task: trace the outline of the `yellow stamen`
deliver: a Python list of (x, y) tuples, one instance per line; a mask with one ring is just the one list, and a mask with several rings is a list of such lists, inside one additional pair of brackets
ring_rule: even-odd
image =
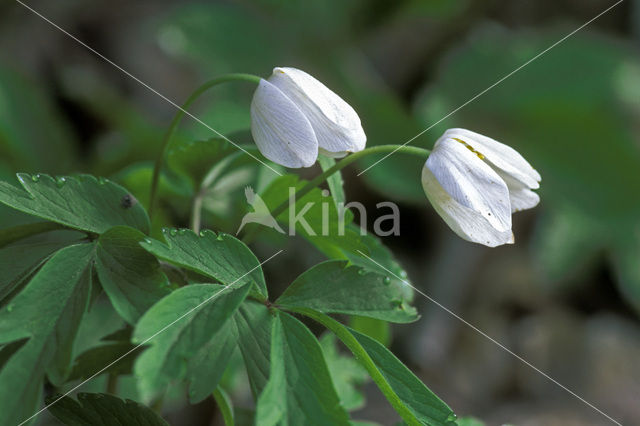
[(481, 153), (477, 151), (472, 147), (464, 141), (458, 138), (452, 138), (455, 140), (461, 143), (467, 148), (474, 153), (481, 159), (484, 160), (485, 158), (485, 156)]

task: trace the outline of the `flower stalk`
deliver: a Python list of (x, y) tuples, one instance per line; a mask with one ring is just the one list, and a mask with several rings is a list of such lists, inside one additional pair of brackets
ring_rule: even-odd
[(171, 123), (164, 136), (160, 150), (154, 164), (152, 178), (148, 211), (150, 219), (152, 219), (157, 196), (157, 191), (159, 180), (160, 172), (164, 164), (165, 157), (172, 138), (186, 112), (187, 108), (193, 104), (200, 96), (210, 89), (220, 84), (233, 81), (245, 81), (255, 83), (259, 83), (261, 79), (257, 76), (249, 74), (237, 73), (228, 74), (209, 80), (203, 84), (193, 92), (180, 108), (173, 118)]

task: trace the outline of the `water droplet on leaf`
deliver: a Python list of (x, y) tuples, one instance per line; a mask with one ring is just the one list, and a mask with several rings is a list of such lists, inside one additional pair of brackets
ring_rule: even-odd
[(103, 177), (98, 177), (98, 183), (102, 185), (104, 185), (107, 181), (107, 179)]
[(40, 179), (40, 175), (38, 174), (31, 176), (31, 180), (34, 182), (38, 182)]
[(176, 236), (178, 232), (177, 229), (173, 228), (175, 229), (171, 229), (170, 231), (170, 235), (172, 236)]
[(383, 282), (384, 285), (389, 285), (391, 283), (391, 279), (388, 277), (384, 277)]
[(200, 237), (205, 237), (206, 233), (204, 230), (201, 230), (199, 233)]
[(359, 270), (358, 268), (358, 274), (360, 275), (364, 275), (368, 272), (364, 269), (360, 268)]
[(223, 241), (224, 239), (224, 234), (222, 233), (220, 233), (218, 234), (216, 239), (219, 241)]
[(64, 177), (60, 177), (56, 179), (56, 186), (59, 188), (63, 187), (66, 182), (66, 178)]
[(13, 308), (13, 305), (11, 304), (10, 303), (7, 307), (7, 311), (10, 312), (12, 312)]

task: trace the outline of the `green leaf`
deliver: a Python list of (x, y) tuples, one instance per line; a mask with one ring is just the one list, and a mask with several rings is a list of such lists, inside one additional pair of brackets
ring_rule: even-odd
[(48, 409), (55, 417), (67, 426), (110, 426), (121, 425), (144, 426), (168, 426), (170, 425), (151, 409), (132, 400), (123, 400), (113, 395), (98, 393), (78, 393), (78, 401), (66, 396), (58, 400), (54, 397), (47, 400), (47, 405), (57, 401)]
[[(485, 426), (485, 423), (475, 418), (471, 417), (463, 417), (457, 420), (457, 425), (460, 426)], [(509, 425), (504, 425), (507, 426)]]
[[(344, 206), (346, 199), (343, 186), (345, 185), (342, 176), (341, 171), (334, 173), (327, 179), (327, 183), (330, 193), (337, 208), (339, 209)], [(325, 155), (318, 155), (318, 162), (323, 172), (329, 169), (337, 163), (334, 158), (323, 156)]]
[(233, 317), (234, 322), (238, 335), (238, 343), (244, 362), (252, 392), (256, 400), (264, 388), (268, 380), (270, 365), (270, 346), (273, 317), (265, 305), (248, 300), (240, 306), (240, 307)]
[[(225, 287), (213, 284), (194, 284), (177, 290), (162, 299), (144, 314), (136, 326), (133, 337), (133, 342), (139, 344), (149, 341), (150, 347), (136, 361), (135, 372), (138, 377), (138, 387), (142, 396), (146, 400), (153, 398), (172, 381), (186, 378), (189, 360), (214, 339), (216, 334), (237, 309), (248, 293), (250, 285), (246, 284), (241, 287)], [(224, 365), (215, 367), (224, 369)]]
[(163, 229), (163, 233), (168, 245), (166, 245), (156, 240), (150, 240), (141, 243), (142, 247), (156, 256), (164, 260), (218, 280), (222, 284), (240, 287), (251, 281), (261, 296), (267, 298), (267, 290), (260, 263), (253, 253), (244, 243), (230, 235), (221, 233), (217, 235), (212, 231), (207, 230), (201, 231), (199, 236), (189, 229)]
[(0, 302), (19, 289), (20, 285), (26, 283), (31, 275), (57, 250), (79, 240), (78, 235), (74, 232), (66, 232), (47, 238), (38, 238), (22, 241), (10, 245), (0, 249)]
[(320, 344), (322, 348), (325, 360), (333, 382), (342, 405), (346, 410), (351, 411), (358, 409), (364, 406), (365, 402), (365, 395), (357, 389), (367, 381), (368, 375), (366, 371), (353, 357), (342, 355), (337, 351), (335, 334), (329, 333), (325, 333), (320, 339)]
[(57, 172), (69, 169), (74, 159), (74, 148), (76, 144), (74, 133), (66, 120), (58, 103), (54, 101), (52, 94), (44, 90), (44, 86), (52, 88), (46, 81), (36, 81), (26, 77), (24, 70), (4, 61), (0, 69), (0, 167), (3, 162), (10, 166), (29, 171), (47, 169)]
[(227, 320), (221, 327), (211, 338), (188, 362), (188, 369), (187, 378), (189, 382), (189, 399), (190, 403), (194, 404), (202, 401), (211, 395), (218, 386), (223, 376), (225, 369), (229, 362), (237, 343), (237, 335), (233, 321)]
[(229, 142), (221, 138), (211, 138), (206, 140), (190, 140), (173, 143), (169, 149), (167, 155), (167, 164), (175, 171), (188, 178), (194, 190), (197, 190), (205, 177), (213, 166), (223, 159), (233, 154), (240, 152), (237, 147), (232, 146)]
[(367, 317), (357, 316), (351, 316), (349, 320), (349, 327), (373, 338), (388, 348), (391, 341), (391, 332), (390, 325), (388, 322), (381, 320)]
[(390, 278), (374, 273), (368, 272), (360, 267), (352, 266), (347, 266), (348, 261), (326, 261), (313, 267), (295, 279), (275, 303), (284, 308), (309, 308), (326, 313), (337, 313), (358, 315), (380, 319), (392, 322), (405, 323), (417, 320), (418, 316), (415, 308), (408, 306), (403, 299), (403, 295), (396, 287), (392, 286)]
[(158, 260), (141, 247), (139, 243), (145, 240), (145, 235), (138, 230), (122, 226), (112, 228), (100, 236), (97, 242), (96, 259), (96, 268), (101, 284), (117, 312), (130, 324), (135, 324), (142, 314), (155, 303), (170, 292), (169, 283), (166, 276), (161, 272)]
[(90, 263), (94, 248), (92, 244), (70, 246), (60, 250), (44, 265), (23, 290), (0, 311), (0, 345), (27, 338), (28, 340), (9, 358), (0, 371), (0, 413), (3, 413), (3, 422), (10, 424), (20, 423), (33, 414), (39, 401), (44, 373), (48, 370), (51, 378), (58, 380), (64, 374), (71, 352), (73, 340), (77, 330), (80, 316), (87, 307), (91, 272)]
[(130, 351), (132, 352), (99, 374), (109, 374), (124, 375), (131, 374), (134, 361), (141, 350), (132, 351), (136, 346), (126, 341), (119, 341), (105, 344), (89, 349), (81, 354), (75, 359), (73, 367), (68, 379), (70, 381), (89, 378)]
[(0, 229), (0, 249), (7, 245), (30, 236), (59, 229), (65, 229), (58, 224), (49, 222), (36, 222), (12, 227), (4, 229)]
[(433, 425), (454, 426), (456, 416), (447, 405), (432, 392), (399, 360), (387, 349), (383, 345), (371, 338), (354, 330), (349, 329), (329, 316), (310, 309), (303, 308), (294, 310), (322, 324), (330, 330), (343, 342), (366, 369), (389, 402), (407, 424), (412, 425), (420, 425), (424, 424)]
[(314, 335), (298, 320), (283, 312), (279, 312), (273, 325), (270, 356), (271, 364), (268, 383), (258, 399), (256, 421), (256, 426), (270, 426), (280, 424), (302, 425), (307, 424), (349, 425), (348, 415), (341, 405), (330, 375), (320, 346)]
[(455, 425), (455, 416), (449, 407), (420, 381), (394, 354), (377, 341), (354, 330), (349, 330), (368, 354), (394, 391), (411, 412), (424, 424), (443, 425)]
[[(372, 234), (367, 234), (361, 237), (361, 241), (367, 248), (366, 257), (359, 253), (345, 253), (350, 262), (367, 270), (389, 277), (392, 286), (398, 289), (403, 295), (403, 299), (408, 302), (412, 301), (414, 297), (414, 292), (408, 280), (408, 275), (404, 268), (398, 263), (393, 254), (387, 247), (383, 245), (379, 238)], [(393, 272), (390, 275), (389, 271)]]
[(90, 232), (101, 233), (114, 226), (125, 225), (138, 229), (145, 233), (149, 232), (149, 219), (145, 211), (125, 189), (108, 180), (87, 175), (80, 175), (76, 177), (61, 177), (56, 179), (47, 175), (30, 175), (19, 172), (18, 177), (24, 191), (6, 182), (0, 182), (0, 202), (20, 211), (58, 223), (72, 228)]

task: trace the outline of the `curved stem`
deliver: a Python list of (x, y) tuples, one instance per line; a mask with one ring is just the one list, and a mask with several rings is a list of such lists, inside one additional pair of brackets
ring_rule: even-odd
[(234, 419), (233, 410), (231, 406), (229, 398), (219, 385), (212, 395), (218, 406), (221, 412), (225, 426), (234, 426)]
[(198, 97), (211, 88), (219, 84), (231, 81), (246, 81), (255, 83), (259, 83), (261, 78), (256, 75), (235, 73), (221, 76), (208, 81), (195, 90), (175, 114), (169, 127), (164, 135), (160, 151), (155, 161), (152, 178), (148, 211), (150, 219), (152, 218), (157, 195), (157, 190), (160, 172), (164, 162), (166, 152), (170, 144), (171, 139), (183, 117), (187, 111), (186, 110)]
[[(371, 147), (347, 156), (342, 159), (333, 166), (317, 176), (295, 193), (296, 199), (301, 198), (326, 180), (330, 176), (344, 168), (357, 160), (369, 155), (383, 153), (396, 152), (418, 156), (427, 159), (431, 151), (426, 149), (412, 146), (400, 145), (380, 145)], [(287, 200), (275, 208), (271, 213), (275, 219), (289, 207), (291, 200)], [(262, 228), (255, 227), (242, 239), (246, 244), (250, 244)]]

